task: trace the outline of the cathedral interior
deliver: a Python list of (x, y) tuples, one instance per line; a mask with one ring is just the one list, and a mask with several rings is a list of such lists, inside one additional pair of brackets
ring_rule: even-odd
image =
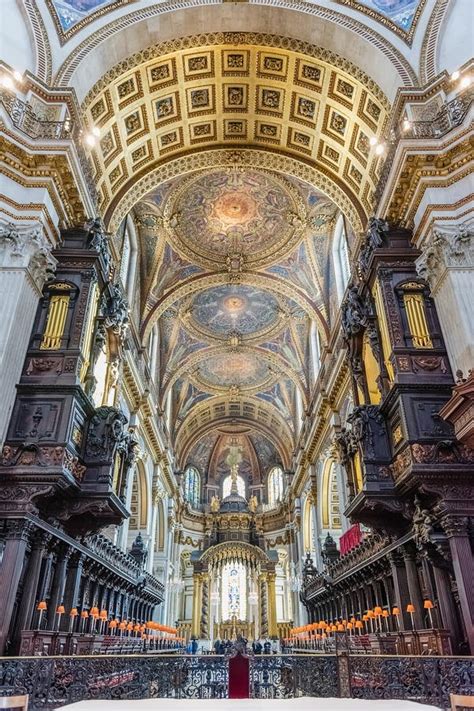
[(474, 603), (474, 208), (473, 191), (474, 4), (469, 0), (2, 0), (0, 40), (0, 609), (0, 696), (29, 695), (29, 711), (50, 710), (90, 699), (121, 699), (233, 697), (237, 664), (244, 664), (244, 695), (253, 699), (291, 696), (407, 699), (447, 709), (453, 692), (473, 701)]

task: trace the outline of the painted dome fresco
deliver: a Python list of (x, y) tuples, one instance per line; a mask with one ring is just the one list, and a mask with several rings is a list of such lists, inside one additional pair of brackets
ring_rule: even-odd
[(247, 263), (272, 262), (282, 250), (286, 252), (297, 243), (301, 235), (305, 213), (303, 202), (298, 193), (288, 181), (273, 174), (255, 170), (240, 171), (238, 167), (214, 170), (184, 182), (165, 207), (165, 219), (169, 230), (173, 233), (177, 249), (208, 267), (224, 262), (236, 254)]
[(201, 291), (193, 300), (190, 306), (191, 323), (197, 329), (218, 339), (227, 338), (232, 334), (238, 334), (245, 338), (270, 330), (279, 324), (283, 313), (276, 297), (269, 292), (249, 285), (241, 284), (224, 284)]
[(255, 353), (243, 352), (230, 352), (213, 355), (200, 362), (196, 376), (204, 389), (219, 390), (233, 388), (241, 390), (248, 390), (263, 386), (272, 379), (273, 375), (266, 361)]

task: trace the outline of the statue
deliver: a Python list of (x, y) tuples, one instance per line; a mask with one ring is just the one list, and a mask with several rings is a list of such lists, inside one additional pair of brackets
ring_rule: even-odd
[(258, 501), (256, 496), (252, 495), (249, 500), (248, 505), (249, 509), (251, 513), (255, 513), (257, 509), (258, 505)]
[(211, 499), (210, 506), (211, 512), (215, 513), (219, 512), (220, 508), (220, 500), (218, 496), (213, 495)]

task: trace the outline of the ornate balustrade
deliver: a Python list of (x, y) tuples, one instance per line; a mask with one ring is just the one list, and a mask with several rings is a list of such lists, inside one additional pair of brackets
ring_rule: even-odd
[(335, 655), (326, 655), (318, 657), (313, 655), (265, 655), (252, 657), (250, 668), (250, 690), (252, 698), (289, 698), (301, 696), (328, 697), (339, 697), (337, 675), (337, 659)]
[(378, 554), (382, 555), (389, 544), (387, 539), (377, 534), (372, 534), (365, 537), (360, 543), (338, 559), (327, 566), (325, 571), (306, 578), (304, 585), (304, 593), (306, 598), (309, 599), (315, 595), (318, 591), (327, 587), (328, 583), (334, 583), (340, 578), (349, 573), (353, 573), (355, 569), (362, 565), (369, 564)]
[[(16, 658), (0, 658), (0, 696), (29, 693), (31, 711), (48, 711), (85, 699), (127, 699), (164, 698), (187, 699), (228, 697), (229, 679), (228, 656), (157, 656), (141, 655)], [(344, 654), (258, 655), (250, 659), (249, 685), (251, 698), (334, 697), (348, 697), (364, 699), (401, 699), (421, 702), (443, 708), (449, 707), (449, 693), (472, 694), (474, 690), (473, 660), (467, 657), (425, 657), (355, 656)]]
[(30, 698), (29, 710), (34, 711), (49, 711), (85, 699), (117, 699), (174, 698), (178, 699), (207, 698), (225, 698), (228, 694), (228, 661), (222, 657), (189, 657), (160, 655), (112, 656), (92, 656), (24, 658), (1, 658), (0, 663), (0, 695), (28, 694)]
[(413, 121), (408, 123), (405, 128), (398, 126), (392, 129), (388, 142), (389, 146), (387, 154), (375, 192), (375, 200), (378, 201), (382, 195), (388, 180), (399, 143), (403, 140), (410, 139), (439, 139), (461, 124), (474, 100), (474, 89), (471, 89), (445, 103), (436, 116), (428, 121)]
[(37, 114), (29, 103), (23, 100), (8, 90), (0, 90), (0, 104), (9, 116), (13, 126), (32, 139), (63, 141), (72, 141), (89, 191), (92, 199), (97, 203), (97, 194), (91, 166), (82, 143), (82, 128), (68, 116), (62, 120), (47, 120)]

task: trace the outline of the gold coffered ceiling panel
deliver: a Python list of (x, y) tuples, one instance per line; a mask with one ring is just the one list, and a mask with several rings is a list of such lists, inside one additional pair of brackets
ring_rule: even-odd
[[(219, 34), (180, 40), (174, 43), (175, 50), (154, 47), (139, 53), (109, 72), (92, 89), (84, 104), (87, 123), (100, 129), (100, 140), (91, 152), (104, 214), (141, 177), (159, 164), (186, 152), (222, 146), (255, 146), (288, 154), (314, 166), (345, 190), (361, 213), (369, 213), (380, 162), (370, 145), (370, 137), (382, 135), (387, 118), (388, 102), (376, 85), (358, 69), (341, 58), (314, 47), (305, 46), (306, 54), (296, 49), (300, 46), (291, 39), (241, 34), (231, 36)], [(256, 40), (271, 42), (272, 46), (264, 46)]]

